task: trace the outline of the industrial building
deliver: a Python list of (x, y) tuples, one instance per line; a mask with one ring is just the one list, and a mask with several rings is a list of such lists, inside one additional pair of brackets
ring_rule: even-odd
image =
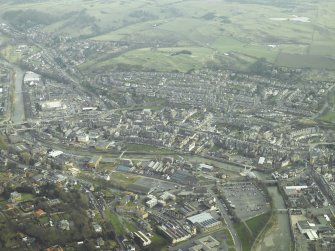
[(37, 74), (33, 72), (29, 71), (25, 73), (23, 82), (25, 83), (23, 84), (26, 84), (30, 86), (35, 86), (39, 84), (41, 78), (40, 75)]
[(39, 103), (40, 106), (43, 111), (50, 110), (59, 110), (66, 109), (66, 105), (62, 104), (63, 103), (59, 100), (55, 100), (51, 101), (44, 101)]
[(192, 234), (196, 234), (196, 231), (190, 227), (186, 225), (187, 226), (182, 226), (176, 223), (169, 222), (165, 222), (167, 223), (164, 223), (160, 226), (158, 226), (159, 229), (162, 233), (165, 236), (169, 239), (172, 244), (188, 240), (190, 237), (191, 239)]
[(193, 242), (196, 244), (188, 249), (190, 251), (215, 251), (219, 250), (220, 242), (218, 241), (210, 235), (199, 239)]
[(139, 231), (138, 232), (134, 232), (134, 240), (140, 245), (144, 247), (145, 246), (147, 246), (151, 244), (151, 241), (143, 232)]
[(89, 142), (89, 135), (85, 134), (86, 133), (83, 133), (79, 134), (76, 136), (77, 142), (81, 143), (85, 143)]
[(222, 226), (222, 222), (215, 219), (213, 217), (211, 214), (207, 212), (202, 212), (204, 213), (197, 214), (186, 219), (195, 226), (202, 232), (207, 232), (216, 229), (220, 228)]
[(204, 164), (200, 164), (199, 166), (199, 170), (209, 172), (214, 170), (214, 167), (211, 165)]
[(153, 195), (148, 195), (148, 198), (151, 199), (147, 201), (146, 204), (149, 208), (152, 208), (158, 204), (158, 202), (157, 198)]
[(313, 240), (317, 240), (319, 238), (317, 234), (317, 232), (315, 228), (315, 224), (311, 223), (307, 221), (299, 221), (298, 223), (297, 221), (297, 226), (300, 232), (303, 234), (307, 235), (308, 239)]

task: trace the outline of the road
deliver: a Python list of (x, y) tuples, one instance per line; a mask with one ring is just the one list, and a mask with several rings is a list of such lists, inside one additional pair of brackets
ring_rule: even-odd
[(215, 193), (210, 189), (208, 189), (209, 192), (214, 199), (215, 197), (217, 207), (220, 211), (221, 214), (224, 219), (227, 226), (227, 228), (230, 232), (233, 239), (236, 251), (242, 251), (242, 246), (240, 241), (234, 228), (233, 224), (228, 215), (227, 212), (223, 206), (223, 205), (217, 197)]

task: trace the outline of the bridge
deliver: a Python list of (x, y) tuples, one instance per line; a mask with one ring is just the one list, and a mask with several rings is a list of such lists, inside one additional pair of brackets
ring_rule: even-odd
[(263, 180), (262, 182), (267, 185), (277, 185), (278, 184), (278, 180)]
[(289, 210), (287, 209), (274, 209), (273, 211), (281, 214), (285, 214), (289, 212)]

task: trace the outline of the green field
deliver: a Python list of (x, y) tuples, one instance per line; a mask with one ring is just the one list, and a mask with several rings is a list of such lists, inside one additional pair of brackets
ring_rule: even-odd
[(307, 68), (324, 69), (331, 70), (335, 70), (335, 58), (333, 59), (325, 56), (317, 55), (301, 55), (297, 54), (281, 53), (278, 57), (276, 61), (276, 64), (280, 66), (292, 67), (296, 67), (298, 65), (301, 67)]
[(17, 63), (22, 57), (21, 53), (16, 52), (16, 48), (12, 46), (9, 45), (5, 47), (0, 49), (0, 55), (6, 59), (10, 62), (13, 63)]
[(268, 213), (262, 214), (246, 221), (246, 223), (250, 229), (254, 237), (256, 238), (263, 228), (268, 221), (271, 215), (269, 211)]
[(160, 148), (153, 146), (149, 145), (137, 144), (127, 144), (126, 146), (126, 150), (129, 152), (142, 152), (156, 154), (168, 155), (170, 154), (172, 155), (177, 153), (173, 151), (168, 149)]
[(100, 178), (93, 178), (89, 175), (82, 173), (78, 176), (81, 178), (92, 183), (93, 184), (99, 187), (99, 186), (108, 187), (115, 187), (125, 189), (129, 186), (137, 181), (140, 177), (129, 173), (113, 172), (110, 176), (110, 180), (108, 181), (105, 180)]
[(22, 193), (21, 196), (21, 201), (28, 201), (33, 199), (34, 197), (34, 195), (27, 193)]
[(136, 182), (139, 178), (140, 177), (130, 174), (126, 173), (113, 172), (111, 176), (109, 177), (111, 178), (110, 183), (117, 184), (119, 184), (122, 188), (126, 188), (130, 185)]
[(237, 224), (234, 224), (234, 227), (241, 242), (242, 246), (242, 250), (245, 251), (250, 251), (251, 248), (253, 243), (254, 239), (252, 235), (249, 231), (245, 224), (246, 223), (241, 222)]
[(233, 246), (234, 244), (233, 238), (232, 237), (228, 229), (225, 229), (223, 230), (226, 237), (226, 242), (228, 246)]
[[(86, 66), (81, 68), (92, 70), (109, 66), (126, 65), (132, 65), (148, 70), (167, 71), (171, 71), (178, 70), (182, 72), (186, 72), (192, 69), (198, 69), (205, 65), (211, 58), (214, 52), (211, 49), (198, 47), (178, 47), (176, 48), (163, 48), (154, 50), (150, 48), (146, 48), (134, 50), (125, 53), (118, 57), (110, 59), (97, 63), (96, 64), (96, 60), (86, 63)], [(192, 52), (192, 55), (177, 55), (173, 56), (173, 53), (184, 49), (186, 49)]]
[[(265, 58), (268, 62), (277, 64), (281, 66), (331, 69), (335, 69), (334, 55), (335, 51), (335, 18), (333, 14), (335, 9), (335, 2), (331, 0), (318, 1), (310, 0), (278, 0), (274, 1), (262, 0), (216, 0), (205, 3), (201, 0), (183, 0), (179, 1), (169, 0), (140, 0), (136, 1), (126, 0), (104, 1), (91, 0), (55, 1), (48, 0), (25, 3), (15, 0), (0, 3), (0, 14), (5, 21), (16, 24), (20, 22), (27, 24), (39, 22), (43, 24), (45, 31), (50, 32), (68, 33), (74, 36), (103, 41), (123, 41), (133, 46), (119, 55), (109, 55), (108, 51), (103, 57), (97, 56), (90, 57), (80, 68), (84, 70), (91, 70), (111, 68), (122, 69), (169, 71), (177, 71), (186, 72), (190, 70), (205, 67), (213, 63), (232, 68), (245, 69), (258, 58)], [(171, 56), (172, 53), (184, 49), (191, 51), (192, 55)], [(293, 14), (297, 17), (304, 17), (294, 19)]]
[(235, 229), (238, 235), (241, 242), (243, 251), (249, 251), (257, 237), (264, 227), (268, 221), (271, 215), (269, 211), (268, 213), (262, 214), (253, 218), (250, 219), (245, 222), (241, 222), (237, 224), (234, 224)]
[(319, 119), (322, 121), (330, 123), (335, 123), (335, 113), (334, 111), (330, 111), (328, 112), (327, 112), (320, 117)]
[(0, 196), (0, 207), (1, 207), (5, 206), (8, 202), (4, 197)]
[(124, 227), (120, 221), (118, 217), (119, 216), (113, 213), (109, 212), (108, 211), (107, 216), (108, 218), (113, 227), (113, 229), (116, 234), (116, 235), (120, 235), (125, 233), (125, 231)]
[(142, 250), (149, 251), (158, 251), (167, 250), (166, 246), (167, 244), (167, 240), (163, 237), (160, 235), (156, 234), (151, 238), (152, 244)]
[(327, 111), (319, 117), (319, 121), (320, 120), (324, 122), (331, 123), (335, 123), (335, 94), (330, 94), (330, 96), (328, 100), (329, 107)]
[(5, 36), (0, 33), (0, 46), (9, 40), (10, 39), (6, 36)]
[(132, 223), (128, 221), (123, 221), (123, 224), (126, 229), (131, 232), (134, 232), (138, 231), (138, 228)]

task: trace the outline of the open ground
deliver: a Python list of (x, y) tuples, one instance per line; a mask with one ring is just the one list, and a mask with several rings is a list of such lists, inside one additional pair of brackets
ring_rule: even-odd
[[(46, 1), (35, 1), (28, 4), (13, 0), (0, 3), (0, 13), (3, 17), (17, 11), (14, 16), (19, 17), (26, 11), (34, 9), (37, 15), (47, 14), (50, 18), (44, 25), (44, 30), (50, 32), (68, 33), (74, 36), (103, 41), (121, 41), (133, 45), (128, 50), (114, 57), (93, 57), (81, 66), (81, 70), (92, 70), (116, 67), (120, 65), (143, 70), (174, 71), (173, 70), (185, 72), (212, 64), (216, 64), (244, 70), (258, 58), (264, 58), (269, 62), (280, 66), (331, 69), (335, 69), (335, 55), (328, 55), (335, 52), (335, 22), (333, 12), (335, 8), (335, 2), (330, 0), (326, 1), (298, 0), (293, 1), (283, 0), (274, 1), (258, 0), (221, 1), (217, 0), (205, 2), (198, 0), (184, 0), (180, 1), (166, 0), (159, 1), (151, 0), (142, 0), (134, 1), (126, 0), (106, 1), (102, 0)], [(174, 53), (183, 50), (188, 50), (191, 54), (178, 54)], [(16, 22), (17, 18), (6, 18), (4, 22)]]

